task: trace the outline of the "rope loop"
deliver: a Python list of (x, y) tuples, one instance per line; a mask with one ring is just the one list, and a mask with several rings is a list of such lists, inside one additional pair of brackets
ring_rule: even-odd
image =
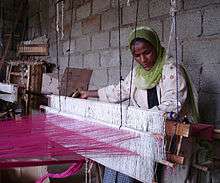
[(171, 16), (175, 16), (176, 12), (178, 11), (177, 6), (176, 0), (171, 0), (171, 4), (170, 13)]

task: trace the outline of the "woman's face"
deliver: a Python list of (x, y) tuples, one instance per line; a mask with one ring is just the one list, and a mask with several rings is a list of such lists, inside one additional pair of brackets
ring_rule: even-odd
[(149, 70), (153, 67), (156, 61), (157, 57), (156, 49), (149, 43), (147, 42), (140, 41), (136, 41), (131, 47), (132, 54), (134, 58), (144, 69), (148, 71)]

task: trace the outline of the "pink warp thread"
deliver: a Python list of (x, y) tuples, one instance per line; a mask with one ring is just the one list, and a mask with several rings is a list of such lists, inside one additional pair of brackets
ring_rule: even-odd
[[(106, 126), (107, 125), (98, 124), (86, 121), (81, 121), (54, 114), (49, 114), (45, 115), (40, 115), (30, 116), (22, 119), (9, 121), (0, 122), (0, 168), (12, 167), (16, 165), (25, 166), (27, 162), (26, 160), (34, 160), (30, 165), (34, 166), (41, 162), (41, 164), (53, 161), (58, 164), (61, 156), (61, 160), (65, 160), (65, 156), (69, 159), (78, 161), (83, 159), (79, 154), (94, 156), (101, 156), (108, 157), (108, 155), (121, 155), (130, 156), (137, 155), (137, 153), (121, 147), (119, 144), (130, 139), (139, 138), (136, 134), (129, 131), (119, 129)], [(25, 165), (21, 164), (17, 162), (22, 162), (26, 163)]]
[(35, 182), (38, 183), (42, 183), (48, 178), (64, 178), (75, 175), (77, 173), (80, 171), (84, 163), (84, 161), (80, 161), (76, 163), (75, 163), (66, 170), (65, 172), (61, 173), (51, 174), (53, 173), (48, 173), (40, 178), (40, 179)]

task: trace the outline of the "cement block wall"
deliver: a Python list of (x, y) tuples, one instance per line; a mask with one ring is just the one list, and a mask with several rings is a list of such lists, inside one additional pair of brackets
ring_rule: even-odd
[[(117, 0), (73, 0), (73, 24), (71, 29), (71, 11), (70, 0), (65, 0), (64, 11), (64, 39), (60, 41), (59, 54), (61, 69), (64, 69), (67, 65), (67, 53), (69, 42), (68, 38), (71, 30), (71, 57), (70, 66), (78, 68), (90, 68), (94, 70), (91, 81), (90, 89), (96, 89), (119, 81), (119, 67), (118, 44), (118, 21)], [(178, 6), (177, 23), (179, 60), (185, 64), (194, 82), (199, 93), (199, 104), (202, 120), (214, 123), (220, 127), (220, 71), (220, 0), (177, 0)], [(156, 30), (164, 46), (167, 46), (171, 22), (169, 14), (170, 8), (170, 0), (140, 0), (138, 21), (138, 25), (146, 25), (150, 26)], [(121, 30), (122, 68), (123, 78), (129, 72), (132, 58), (127, 45), (127, 38), (130, 31), (134, 27), (135, 23), (136, 1), (132, 0), (130, 6), (126, 5), (127, 0), (121, 0)], [(54, 0), (49, 0), (49, 16), (48, 14), (47, 34), (50, 40), (50, 55), (48, 59), (51, 62), (56, 63), (55, 15)], [(174, 53), (173, 44), (170, 52)]]

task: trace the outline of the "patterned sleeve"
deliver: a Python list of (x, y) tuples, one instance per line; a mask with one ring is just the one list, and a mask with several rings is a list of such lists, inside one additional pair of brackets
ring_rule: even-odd
[(161, 97), (161, 103), (158, 107), (158, 109), (167, 112), (172, 112), (170, 111), (177, 112), (177, 99), (178, 101), (178, 110), (180, 111), (187, 97), (187, 87), (186, 82), (183, 75), (184, 75), (179, 66), (178, 71), (178, 100), (177, 97), (177, 89), (176, 85), (177, 81), (176, 74), (176, 66), (174, 63), (170, 62), (170, 63), (164, 65), (163, 74), (162, 72)]
[[(116, 84), (118, 85), (112, 85), (102, 88), (98, 90), (99, 100), (102, 101), (113, 103), (121, 102), (120, 101), (120, 84)], [(125, 79), (126, 80), (123, 80), (121, 84), (122, 100), (123, 101), (127, 100), (129, 98), (130, 84), (131, 72), (130, 72)]]

